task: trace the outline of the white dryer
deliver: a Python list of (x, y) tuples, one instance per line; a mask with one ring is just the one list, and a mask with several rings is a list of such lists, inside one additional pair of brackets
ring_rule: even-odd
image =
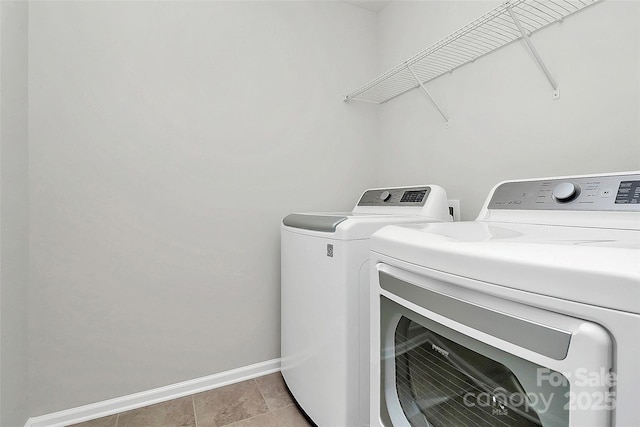
[(450, 221), (446, 192), (440, 186), (426, 185), (413, 187), (371, 189), (364, 192), (352, 212), (291, 214), (284, 218), (281, 228), (281, 366), (283, 377), (298, 403), (310, 418), (320, 427), (355, 427), (368, 424), (369, 376), (368, 360), (369, 316), (369, 238), (373, 232), (387, 224), (438, 222)]
[(455, 223), (384, 227), (372, 236), (371, 363), (371, 426), (576, 427), (637, 427), (640, 388), (640, 172), (503, 182), (493, 189), (476, 221)]

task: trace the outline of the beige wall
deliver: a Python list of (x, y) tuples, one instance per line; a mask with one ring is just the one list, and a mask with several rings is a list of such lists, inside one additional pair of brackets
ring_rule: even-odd
[(342, 103), (341, 94), (375, 66), (375, 14), (340, 2), (104, 2), (31, 2), (29, 35), (31, 251), (30, 338), (30, 416), (35, 416), (211, 374), (279, 357), (279, 223), (291, 211), (349, 210), (363, 189), (373, 182), (373, 144), (376, 137), (376, 108)]
[[(415, 90), (380, 106), (380, 141), (377, 177), (380, 184), (406, 184), (419, 181), (440, 183), (446, 189), (450, 198), (460, 199), (463, 219), (474, 219), (491, 187), (500, 181), (509, 179), (635, 170), (640, 169), (640, 1), (602, 1), (530, 37), (559, 85), (562, 98), (553, 101), (551, 87), (522, 42), (514, 43), (427, 84), (428, 89), (451, 119), (451, 126), (447, 129), (440, 115), (421, 91)], [(451, 1), (393, 2), (379, 14), (380, 72), (392, 67), (495, 7), (500, 2)]]

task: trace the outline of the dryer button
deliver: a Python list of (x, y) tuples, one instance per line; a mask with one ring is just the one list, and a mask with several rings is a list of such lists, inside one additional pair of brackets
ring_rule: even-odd
[(580, 187), (572, 183), (568, 182), (562, 182), (554, 187), (552, 194), (554, 200), (560, 203), (566, 203), (571, 201), (575, 199), (580, 193)]

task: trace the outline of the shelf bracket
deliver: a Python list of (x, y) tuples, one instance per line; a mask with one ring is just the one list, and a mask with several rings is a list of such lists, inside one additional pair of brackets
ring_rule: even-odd
[(444, 119), (447, 125), (449, 125), (449, 120), (448, 118), (439, 106), (435, 101), (427, 90), (422, 82), (407, 62), (405, 65), (406, 67), (413, 76), (428, 98), (438, 111), (440, 114)]
[(531, 41), (529, 36), (514, 12), (512, 9), (512, 5), (507, 2), (506, 7), (507, 10), (514, 23), (522, 35), (522, 37), (526, 45), (548, 80), (553, 89), (553, 99), (556, 100), (560, 98), (559, 88), (557, 83), (551, 74)]

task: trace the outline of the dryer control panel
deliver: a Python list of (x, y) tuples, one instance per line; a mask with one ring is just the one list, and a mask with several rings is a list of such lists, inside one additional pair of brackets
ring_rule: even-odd
[(361, 197), (357, 206), (424, 206), (431, 190), (429, 186), (422, 186), (418, 187), (412, 187), (381, 189), (375, 189), (367, 190)]
[(542, 180), (507, 182), (502, 184), (496, 188), (488, 205), (488, 209), (537, 210), (621, 211), (631, 211), (640, 212), (640, 173), (634, 174), (580, 177), (558, 178)]

